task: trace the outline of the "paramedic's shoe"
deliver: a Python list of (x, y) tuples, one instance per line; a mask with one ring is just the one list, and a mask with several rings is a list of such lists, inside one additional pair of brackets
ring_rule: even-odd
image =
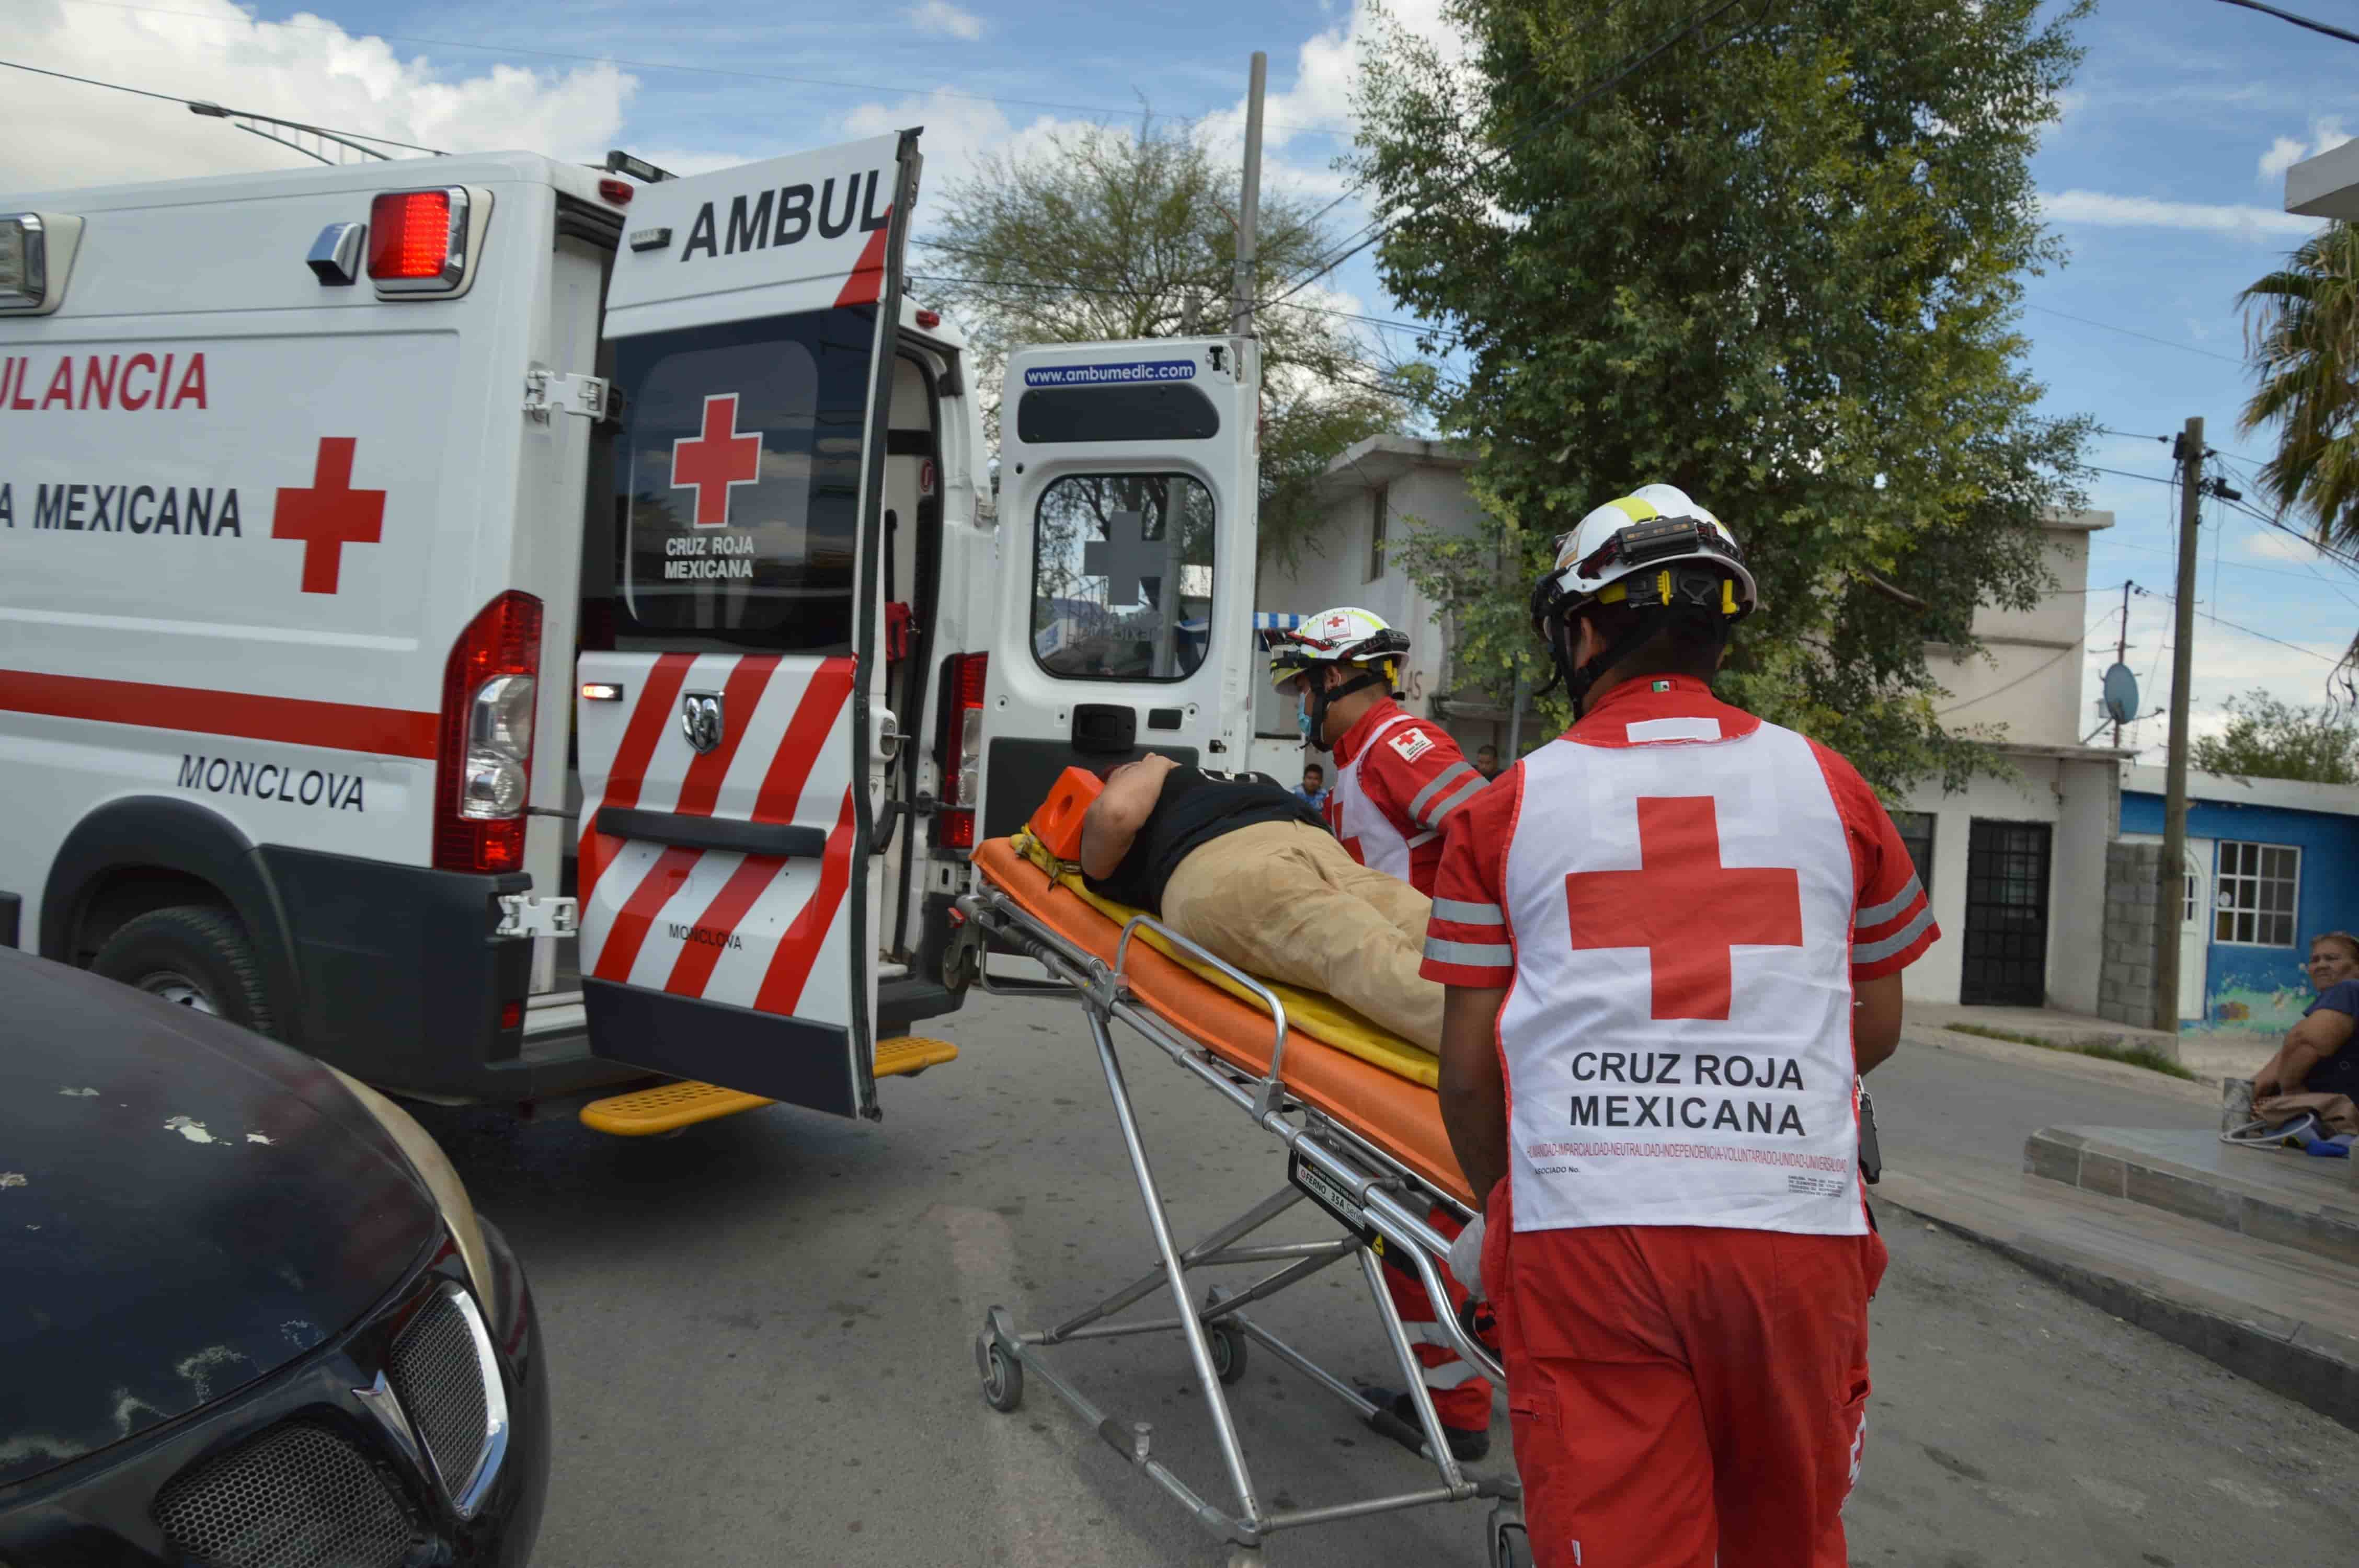
[[(1422, 1449), (1424, 1442), (1420, 1422), (1409, 1394), (1371, 1387), (1361, 1390), (1364, 1396), (1390, 1414), (1407, 1429), (1406, 1442), (1411, 1446)], [(1486, 1457), (1492, 1445), (1488, 1429), (1459, 1428), (1443, 1423), (1442, 1430), (1454, 1457), (1462, 1463), (1474, 1463)]]

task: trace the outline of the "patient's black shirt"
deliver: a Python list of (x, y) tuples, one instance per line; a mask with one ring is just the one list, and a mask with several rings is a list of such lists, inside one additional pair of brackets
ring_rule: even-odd
[(1249, 826), (1274, 821), (1296, 821), (1325, 829), (1321, 814), (1280, 784), (1259, 773), (1226, 773), (1181, 765), (1168, 773), (1156, 805), (1122, 860), (1107, 878), (1083, 878), (1092, 892), (1158, 915), (1166, 884), (1187, 855), (1211, 840)]

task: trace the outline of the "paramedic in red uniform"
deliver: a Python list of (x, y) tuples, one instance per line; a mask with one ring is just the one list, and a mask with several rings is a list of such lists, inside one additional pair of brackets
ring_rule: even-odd
[(1533, 1561), (1540, 1568), (1843, 1568), (1842, 1507), (1858, 1471), (1868, 1390), (1867, 1306), (1886, 1259), (1866, 1211), (1860, 1173), (1856, 1076), (1888, 1057), (1899, 1036), (1900, 972), (1939, 935), (1905, 848), (1868, 784), (1835, 752), (1716, 699), (1709, 687), (1731, 627), (1756, 605), (1756, 586), (1725, 527), (1676, 488), (1651, 484), (1584, 517), (1534, 591), (1534, 617), (1576, 706), (1572, 728), (1518, 763), (1450, 826), (1424, 971), (1448, 987), (1440, 1086), (1444, 1119), (1464, 1173), (1485, 1200), (1479, 1273), (1497, 1313)]
[(1272, 681), (1300, 702), (1302, 731), (1308, 743), (1333, 753), (1337, 773), (1325, 806), (1328, 822), (1355, 861), (1399, 878), (1430, 896), (1441, 851), (1441, 824), (1486, 785), (1449, 733), (1406, 712), (1392, 696), (1411, 639), (1366, 610), (1341, 606), (1306, 618), (1278, 643), (1272, 658)]
[[(1408, 882), (1430, 896), (1441, 856), (1443, 823), (1474, 799), (1490, 782), (1469, 764), (1449, 733), (1404, 711), (1393, 696), (1411, 639), (1366, 610), (1340, 606), (1305, 618), (1276, 645), (1271, 664), (1274, 685), (1299, 699), (1305, 741), (1322, 751), (1332, 750), (1338, 769), (1324, 806), (1329, 825), (1355, 861)], [(1423, 1378), (1453, 1452), (1462, 1460), (1482, 1459), (1489, 1450), (1493, 1385), (1450, 1346), (1421, 1284), (1390, 1268), (1385, 1279), (1411, 1336)], [(1422, 1430), (1407, 1394), (1370, 1388), (1368, 1396), (1387, 1406), (1411, 1429)], [(1427, 1217), (1445, 1237), (1455, 1238), (1462, 1226), (1452, 1212), (1436, 1206)], [(1463, 1288), (1444, 1271), (1454, 1305), (1463, 1307)]]

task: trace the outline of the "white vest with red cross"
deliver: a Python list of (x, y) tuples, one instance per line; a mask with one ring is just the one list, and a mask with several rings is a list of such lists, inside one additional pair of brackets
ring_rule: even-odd
[(1498, 1028), (1510, 1087), (1513, 1210), (1517, 1231), (1612, 1225), (1699, 1225), (1816, 1234), (1862, 1234), (1868, 1228), (1859, 1181), (1852, 1003), (1856, 871), (1844, 820), (1822, 762), (1804, 737), (1723, 707), (1718, 716), (1645, 719), (1557, 741), (1525, 759), (1499, 891), (1516, 965)]

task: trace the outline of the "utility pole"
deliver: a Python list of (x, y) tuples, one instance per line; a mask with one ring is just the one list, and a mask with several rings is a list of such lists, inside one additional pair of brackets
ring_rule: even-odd
[[(2133, 584), (2127, 580), (2124, 583), (2120, 629), (2117, 639), (2116, 664), (2124, 664), (2127, 648), (2126, 631), (2129, 603)], [(2113, 745), (2115, 750), (2121, 749), (2123, 725), (2122, 720), (2116, 717), (2113, 726)]]
[(2173, 452), (2180, 470), (2180, 539), (2166, 784), (2166, 812), (2157, 923), (2156, 1006), (2158, 1026), (2178, 1033), (2180, 935), (2184, 917), (2190, 693), (2198, 555), (2198, 534), (2205, 449), (2202, 418), (2190, 417)]
[(1254, 330), (1254, 309), (1256, 293), (1256, 231), (1261, 173), (1264, 105), (1266, 74), (1266, 53), (1256, 50), (1251, 59), (1244, 157), (1242, 196), (1238, 222), (1231, 331), (1238, 336), (1252, 336)]

